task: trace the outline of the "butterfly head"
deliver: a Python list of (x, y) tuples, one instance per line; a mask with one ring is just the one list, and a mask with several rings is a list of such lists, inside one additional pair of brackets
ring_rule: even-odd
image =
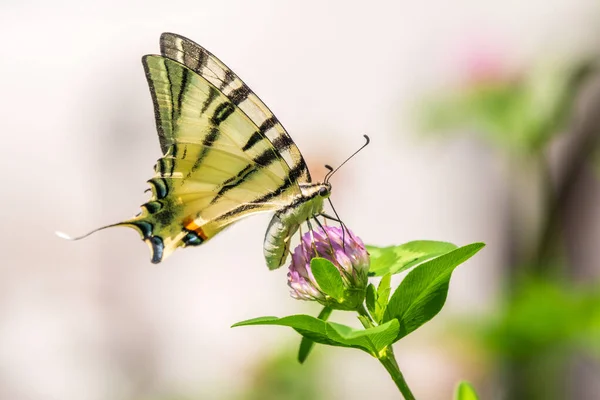
[(302, 197), (307, 201), (313, 201), (321, 202), (326, 199), (331, 195), (331, 184), (328, 182), (321, 183), (311, 183), (299, 184), (302, 192)]
[(317, 192), (320, 197), (324, 199), (329, 197), (331, 194), (331, 185), (329, 182), (325, 182), (321, 184), (319, 184), (318, 190)]

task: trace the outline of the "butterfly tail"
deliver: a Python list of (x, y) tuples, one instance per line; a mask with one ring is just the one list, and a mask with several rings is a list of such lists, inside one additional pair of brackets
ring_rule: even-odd
[(55, 234), (59, 237), (63, 239), (71, 241), (75, 241), (83, 239), (99, 231), (112, 227), (118, 226), (121, 224), (117, 223), (119, 224), (112, 224), (100, 227), (80, 236), (72, 236), (68, 234), (61, 231), (55, 231)]
[(158, 263), (173, 251), (180, 246), (165, 246), (165, 242), (161, 236), (154, 234), (154, 224), (149, 220), (148, 216), (144, 216), (140, 215), (129, 220), (107, 225), (100, 227), (80, 236), (71, 236), (63, 232), (57, 231), (54, 233), (59, 237), (66, 240), (75, 241), (83, 239), (99, 231), (109, 228), (122, 226), (135, 229), (140, 235), (142, 239), (148, 244), (151, 252), (151, 259), (152, 263)]

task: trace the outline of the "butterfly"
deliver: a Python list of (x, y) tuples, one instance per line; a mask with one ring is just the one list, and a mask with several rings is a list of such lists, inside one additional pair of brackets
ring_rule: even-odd
[(96, 231), (110, 227), (123, 226), (135, 229), (149, 246), (153, 263), (159, 263), (180, 247), (190, 247), (202, 245), (227, 227), (244, 217), (261, 212), (274, 211), (264, 238), (264, 255), (268, 268), (275, 269), (285, 264), (290, 245), (290, 240), (302, 223), (323, 213), (324, 201), (331, 195), (331, 186), (327, 179), (334, 171), (331, 167), (323, 182), (314, 184), (300, 151), (279, 121), (267, 107), (236, 74), (210, 52), (187, 38), (173, 33), (163, 33), (160, 38), (161, 55), (146, 55), (142, 59), (154, 106), (154, 111), (159, 140), (163, 155), (156, 163), (154, 177), (148, 181), (152, 196), (141, 208), (141, 212), (133, 218), (99, 228), (81, 237), (68, 239), (81, 239)]

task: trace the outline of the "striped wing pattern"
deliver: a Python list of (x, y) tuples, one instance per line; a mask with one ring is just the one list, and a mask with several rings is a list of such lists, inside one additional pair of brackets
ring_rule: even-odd
[(252, 213), (282, 209), (303, 195), (298, 184), (310, 182), (310, 175), (301, 154), (285, 130), (265, 105), (238, 77), (213, 55), (198, 45), (178, 35), (166, 33), (161, 36), (161, 56), (149, 55), (142, 58), (153, 101), (158, 132), (163, 155), (155, 165), (155, 175), (149, 182), (152, 192), (151, 199), (142, 206), (142, 213), (131, 219), (115, 225), (134, 227), (150, 246), (154, 263), (159, 262), (179, 247), (200, 245), (237, 220)]
[[(278, 120), (268, 108), (248, 86), (223, 63), (211, 53), (194, 42), (182, 36), (171, 33), (162, 33), (160, 40), (161, 54), (184, 65), (205, 79), (227, 97), (260, 129), (248, 137), (248, 145), (264, 140), (268, 140), (274, 144), (282, 157), (291, 169), (297, 167), (301, 169), (298, 179), (309, 183), (310, 175), (299, 150), (289, 135)], [(175, 139), (167, 134), (161, 133), (160, 122), (157, 117), (157, 124), (164, 153), (165, 145)]]

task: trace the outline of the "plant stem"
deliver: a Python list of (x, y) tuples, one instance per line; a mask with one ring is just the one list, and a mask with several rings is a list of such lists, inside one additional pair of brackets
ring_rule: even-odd
[[(407, 384), (399, 368), (391, 345), (390, 345), (384, 349), (377, 358), (389, 373), (392, 379), (402, 394), (405, 400), (415, 400), (415, 398)], [(366, 329), (371, 328), (377, 325), (365, 308), (362, 304), (355, 309), (362, 318), (358, 318)]]
[(383, 356), (379, 357), (379, 360), (386, 369), (392, 378), (392, 379), (402, 394), (405, 400), (415, 400), (415, 398), (407, 384), (399, 368), (394, 355), (391, 345), (386, 348), (387, 349), (383, 352)]
[(357, 308), (356, 310), (360, 316), (364, 317), (363, 318), (359, 318), (365, 329), (371, 328), (375, 326), (376, 326), (376, 324), (362, 303)]

